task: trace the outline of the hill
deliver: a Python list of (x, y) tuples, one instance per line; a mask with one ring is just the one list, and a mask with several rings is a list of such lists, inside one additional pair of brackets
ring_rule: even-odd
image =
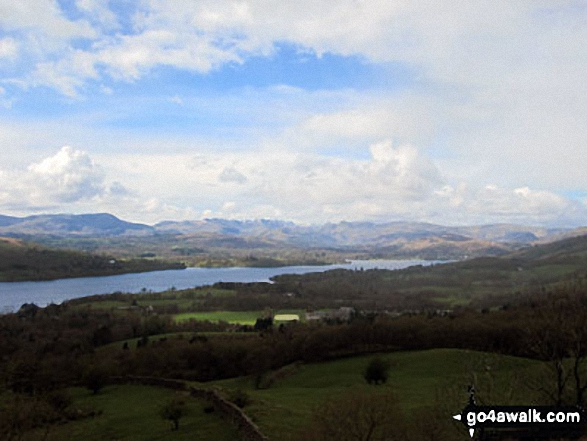
[(64, 214), (48, 215), (38, 215), (21, 218), (6, 216), (0, 216), (0, 235), (26, 236), (39, 235), (46, 235), (66, 237), (71, 236), (108, 236), (152, 234), (154, 229), (148, 225), (126, 222), (110, 214), (100, 213), (96, 214), (68, 215)]
[(75, 251), (57, 250), (30, 244), (10, 238), (0, 238), (0, 281), (5, 282), (31, 280), (48, 280), (61, 278), (112, 275), (125, 273), (151, 271), (176, 268), (182, 268), (182, 265), (155, 260), (137, 259), (121, 260), (108, 256), (85, 253)]
[[(535, 375), (541, 366), (540, 362), (522, 358), (457, 349), (436, 349), (424, 351), (390, 353), (382, 355), (391, 365), (388, 383), (380, 386), (372, 386), (365, 383), (362, 374), (368, 362), (373, 356), (361, 356), (327, 362), (288, 367), (275, 373), (276, 380), (269, 388), (255, 389), (253, 379), (246, 377), (220, 381), (213, 383), (228, 391), (241, 390), (249, 394), (252, 403), (244, 409), (258, 424), (262, 431), (272, 439), (299, 440), (300, 432), (312, 422), (312, 415), (329, 399), (342, 399), (357, 391), (374, 394), (392, 390), (408, 419), (414, 418), (423, 410), (436, 406), (436, 413), (449, 415), (459, 412), (467, 401), (467, 387), (472, 377), (476, 378), (479, 398), (502, 404), (528, 404), (536, 400), (536, 391), (513, 383), (516, 376)], [(447, 439), (459, 439), (459, 426), (452, 426), (451, 420), (444, 420)], [(514, 386), (518, 389), (514, 394), (507, 396)]]
[(386, 223), (356, 222), (329, 223), (321, 225), (301, 225), (286, 221), (262, 219), (253, 220), (208, 219), (189, 221), (165, 221), (152, 226), (124, 221), (109, 213), (76, 215), (40, 215), (21, 218), (0, 215), (0, 235), (26, 239), (52, 247), (105, 253), (121, 257), (155, 257), (187, 263), (191, 266), (277, 266), (334, 263), (349, 259), (382, 258), (401, 259), (460, 260), (483, 256), (501, 256), (529, 245), (548, 243), (556, 239), (571, 238), (584, 233), (584, 229), (569, 230), (506, 224), (452, 227), (418, 222), (390, 222)]
[[(313, 302), (313, 306), (319, 307), (323, 304), (350, 304), (364, 309), (415, 310), (452, 308), (465, 305), (480, 308), (492, 308), (509, 303), (521, 294), (539, 291), (553, 285), (586, 275), (587, 261), (587, 236), (580, 236), (549, 244), (532, 246), (500, 257), (484, 257), (432, 266), (417, 266), (395, 271), (381, 270), (355, 271), (335, 270), (322, 273), (312, 273), (300, 275), (281, 275), (273, 278), (275, 285), (271, 288), (283, 292), (296, 292), (299, 298), (306, 302)], [(247, 287), (236, 288), (246, 293)]]

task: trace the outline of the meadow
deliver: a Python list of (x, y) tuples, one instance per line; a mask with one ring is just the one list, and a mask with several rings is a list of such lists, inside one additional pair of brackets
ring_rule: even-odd
[(41, 439), (48, 441), (68, 440), (73, 441), (91, 441), (114, 440), (136, 441), (195, 440), (234, 441), (237, 437), (236, 429), (224, 421), (216, 413), (204, 413), (207, 402), (186, 396), (187, 413), (180, 421), (179, 430), (172, 432), (170, 422), (163, 419), (159, 413), (161, 407), (176, 395), (176, 392), (156, 387), (129, 385), (107, 386), (95, 395), (86, 389), (72, 388), (68, 390), (72, 400), (72, 407), (86, 410), (91, 409), (96, 412), (96, 416), (51, 426), (45, 439), (45, 428), (41, 431), (34, 431), (26, 434), (22, 441), (33, 441)]
[(486, 404), (537, 404), (544, 398), (523, 379), (537, 376), (545, 366), (540, 362), (528, 359), (467, 350), (449, 349), (435, 349), (424, 351), (397, 352), (382, 354), (391, 364), (389, 378), (386, 384), (376, 386), (367, 384), (363, 377), (364, 370), (373, 355), (361, 356), (327, 362), (289, 366), (273, 374), (275, 379), (267, 389), (255, 389), (251, 377), (242, 377), (209, 383), (225, 390), (228, 395), (236, 390), (244, 391), (251, 397), (251, 404), (244, 409), (270, 439), (295, 440), (303, 429), (311, 423), (313, 415), (327, 399), (341, 399), (358, 391), (371, 392), (393, 391), (408, 419), (420, 411), (433, 407), (436, 413), (454, 428), (454, 433), (458, 434), (463, 430), (459, 424), (453, 424), (451, 416), (459, 411), (468, 403), (467, 386), (471, 384), (476, 386), (478, 402)]
[[(192, 319), (197, 321), (224, 322), (232, 324), (249, 325), (254, 325), (257, 319), (265, 316), (267, 312), (258, 310), (260, 311), (218, 311), (196, 312), (181, 313), (174, 316), (174, 320), (179, 322)], [(305, 310), (281, 310), (277, 311), (272, 311), (273, 314), (280, 315), (298, 315), (301, 321), (304, 321)], [(279, 319), (274, 322), (279, 325)]]

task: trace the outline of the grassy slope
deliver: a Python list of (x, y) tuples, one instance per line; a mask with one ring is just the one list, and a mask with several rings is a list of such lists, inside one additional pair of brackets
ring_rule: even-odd
[[(539, 363), (531, 360), (462, 350), (438, 349), (426, 351), (390, 353), (384, 356), (392, 362), (389, 381), (383, 386), (372, 386), (365, 384), (362, 374), (371, 356), (363, 356), (323, 363), (302, 366), (292, 374), (276, 382), (270, 389), (254, 390), (250, 377), (219, 381), (214, 384), (229, 389), (243, 389), (255, 400), (245, 410), (259, 425), (262, 430), (272, 439), (283, 439), (284, 434), (291, 433), (291, 439), (295, 439), (295, 430), (303, 427), (310, 422), (313, 411), (327, 398), (341, 396), (356, 388), (375, 391), (385, 388), (392, 389), (397, 395), (402, 407), (407, 411), (438, 404), (437, 397), (441, 397), (448, 419), (453, 412), (460, 411), (467, 401), (466, 387), (476, 375), (480, 398), (487, 397), (496, 404), (529, 404), (531, 395), (517, 383), (517, 378), (539, 369)], [(517, 393), (512, 401), (507, 395), (514, 389)]]
[[(180, 420), (180, 429), (176, 433), (170, 430), (170, 423), (162, 419), (158, 413), (160, 406), (173, 397), (175, 392), (160, 388), (140, 386), (111, 386), (104, 389), (97, 396), (84, 389), (72, 389), (75, 406), (90, 408), (103, 411), (102, 415), (69, 423), (52, 428), (48, 441), (66, 440), (79, 441), (123, 440), (127, 441), (166, 440), (203, 440), (232, 441), (237, 439), (236, 431), (230, 424), (226, 424), (217, 414), (206, 414), (203, 410), (206, 403), (192, 398), (187, 399), (189, 414)], [(33, 435), (30, 440), (36, 439)]]
[(472, 301), (491, 304), (491, 296), (507, 296), (517, 292), (557, 283), (575, 274), (583, 272), (587, 266), (587, 236), (581, 236), (549, 244), (531, 247), (502, 257), (484, 257), (425, 268), (418, 271), (409, 269), (386, 273), (383, 277), (395, 291), (408, 295), (420, 292), (429, 292), (435, 300), (450, 307), (458, 305), (468, 304)]

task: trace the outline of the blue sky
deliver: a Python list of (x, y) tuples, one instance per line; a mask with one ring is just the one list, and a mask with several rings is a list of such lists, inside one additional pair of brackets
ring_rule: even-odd
[(350, 220), (392, 221), (409, 220), (448, 224), (525, 223), (549, 226), (587, 225), (586, 123), (587, 107), (587, 9), (584, 1), (409, 1), (357, 1), (175, 0), (172, 8), (162, 0), (0, 0), (0, 213), (20, 216), (48, 212), (111, 212), (125, 219), (152, 223), (166, 219), (231, 218), (276, 218), (308, 223)]

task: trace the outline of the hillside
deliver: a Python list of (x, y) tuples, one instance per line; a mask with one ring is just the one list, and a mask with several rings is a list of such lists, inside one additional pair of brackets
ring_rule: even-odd
[(128, 222), (119, 219), (111, 214), (100, 213), (96, 214), (68, 215), (63, 214), (51, 215), (38, 215), (21, 218), (6, 216), (0, 216), (0, 235), (24, 236), (41, 235), (47, 235), (64, 237), (73, 236), (110, 236), (152, 234), (154, 229), (147, 225)]
[[(412, 310), (452, 308), (465, 305), (480, 308), (492, 308), (509, 303), (521, 295), (531, 292), (536, 292), (562, 282), (587, 275), (587, 235), (548, 244), (534, 246), (499, 257), (484, 257), (426, 267), (418, 266), (395, 271), (381, 270), (357, 271), (334, 270), (323, 273), (315, 273), (300, 275), (281, 275), (273, 278), (275, 285), (271, 288), (283, 292), (297, 292), (301, 302), (313, 302), (314, 307), (332, 303), (355, 305), (365, 309)], [(247, 293), (247, 288), (243, 286), (240, 290)], [(295, 307), (304, 307), (300, 303)]]
[(587, 234), (580, 236), (567, 238), (546, 244), (542, 244), (526, 248), (512, 254), (511, 257), (515, 257), (524, 259), (545, 260), (551, 260), (556, 261), (578, 259), (587, 259)]
[[(366, 384), (362, 375), (368, 362), (374, 356), (359, 356), (341, 360), (289, 367), (275, 373), (276, 381), (266, 388), (255, 389), (251, 377), (242, 377), (213, 383), (228, 390), (244, 390), (251, 398), (251, 404), (245, 408), (246, 412), (256, 420), (262, 430), (271, 439), (293, 440), (300, 439), (301, 432), (312, 423), (312, 416), (329, 399), (344, 400), (349, 394), (393, 392), (406, 417), (414, 423), (423, 410), (436, 406), (436, 411), (440, 414), (459, 411), (467, 402), (466, 390), (472, 372), (479, 375), (479, 396), (487, 397), (501, 404), (527, 404), (536, 400), (536, 392), (527, 387), (519, 388), (513, 396), (506, 396), (505, 392), (510, 389), (516, 375), (535, 375), (540, 368), (540, 362), (522, 358), (454, 349), (437, 349), (428, 351), (398, 352), (383, 355), (391, 363), (390, 377), (386, 385), (374, 386)], [(449, 419), (441, 420), (438, 429), (442, 428), (444, 439), (462, 439), (460, 427), (453, 425)], [(487, 376), (488, 365), (493, 371)], [(491, 386), (495, 387), (494, 391), (489, 390)], [(440, 405), (439, 396), (443, 401)]]
[(570, 230), (503, 224), (465, 227), (450, 227), (426, 223), (391, 222), (387, 223), (357, 222), (344, 222), (319, 225), (300, 225), (290, 222), (275, 220), (248, 220), (208, 219), (189, 221), (165, 221), (152, 226), (124, 221), (110, 214), (70, 215), (60, 214), (23, 217), (0, 216), (0, 235), (27, 239), (51, 247), (75, 249), (81, 251), (96, 251), (122, 257), (154, 257), (186, 262), (190, 265), (219, 266), (243, 265), (248, 266), (275, 266), (338, 262), (345, 259), (370, 258), (386, 258), (444, 260), (464, 259), (481, 256), (499, 256), (532, 243), (547, 242), (549, 238), (577, 234)]
[(75, 251), (57, 250), (35, 245), (9, 238), (0, 238), (0, 281), (5, 282), (31, 280), (48, 280), (62, 278), (111, 275), (126, 273), (182, 268), (183, 265), (154, 260), (138, 259), (120, 260), (108, 256), (85, 253)]
[(419, 222), (390, 222), (386, 223), (356, 222), (329, 223), (321, 225), (301, 225), (286, 221), (261, 219), (253, 220), (208, 219), (189, 221), (165, 221), (152, 226), (124, 221), (109, 213), (77, 215), (40, 215), (21, 218), (0, 215), (0, 235), (24, 239), (50, 247), (102, 253), (122, 258), (151, 257), (185, 263), (190, 266), (278, 266), (334, 263), (350, 259), (386, 258), (393, 259), (460, 260), (484, 256), (502, 256), (530, 245), (549, 243), (556, 239), (577, 237), (585, 229), (551, 229), (540, 227), (506, 224), (452, 227)]

